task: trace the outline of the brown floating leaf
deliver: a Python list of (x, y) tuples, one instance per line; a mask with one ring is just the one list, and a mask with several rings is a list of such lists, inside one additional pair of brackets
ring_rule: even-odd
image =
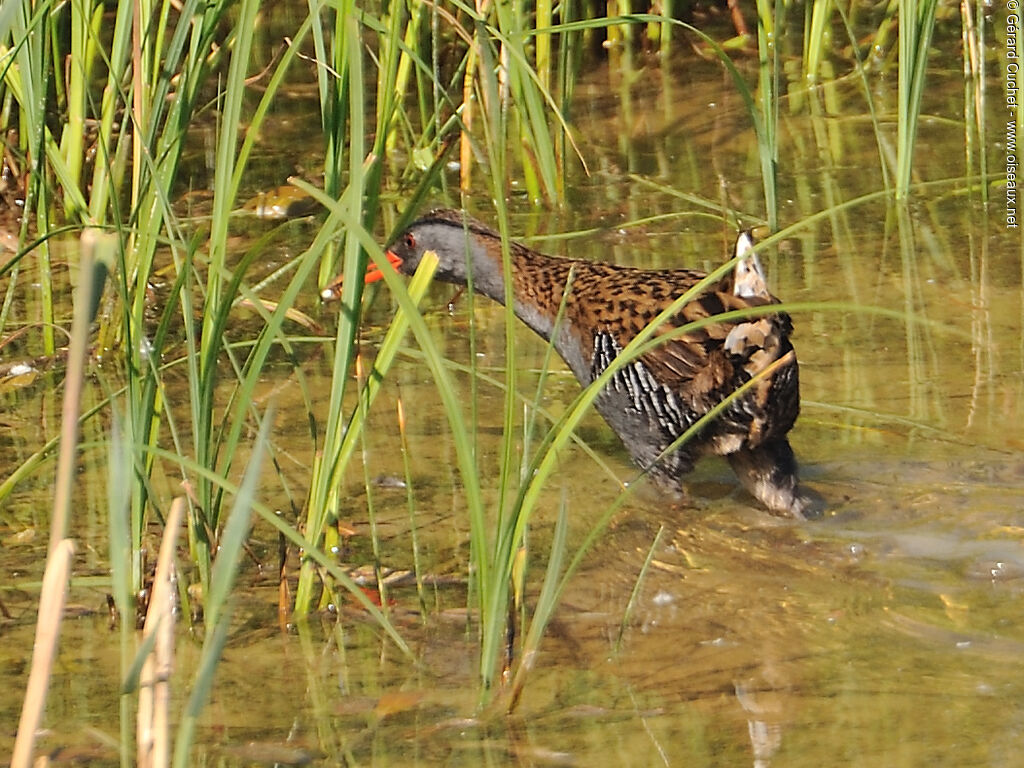
[(424, 699), (424, 693), (416, 691), (396, 691), (383, 694), (378, 700), (373, 711), (374, 715), (380, 719), (415, 708)]
[(339, 536), (346, 538), (356, 536), (359, 532), (354, 525), (343, 521), (339, 519), (336, 526)]
[(374, 711), (377, 701), (369, 697), (349, 695), (340, 700), (335, 707), (335, 713), (340, 716), (344, 716), (365, 715)]

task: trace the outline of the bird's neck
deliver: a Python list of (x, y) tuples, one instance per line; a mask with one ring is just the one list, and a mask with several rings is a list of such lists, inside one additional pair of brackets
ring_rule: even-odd
[[(549, 256), (513, 243), (509, 251), (512, 282), (513, 309), (518, 318), (542, 337), (550, 339), (560, 304), (575, 261), (570, 259)], [(492, 240), (478, 253), (473, 263), (473, 286), (475, 291), (490, 298), (503, 305), (506, 301), (505, 272), (503, 267), (500, 243)]]

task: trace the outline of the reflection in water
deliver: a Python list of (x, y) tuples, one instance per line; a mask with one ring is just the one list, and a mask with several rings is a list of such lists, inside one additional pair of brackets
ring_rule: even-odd
[(752, 692), (749, 687), (750, 681), (736, 683), (736, 697), (743, 709), (749, 713), (748, 727), (754, 760), (753, 761), (754, 768), (767, 768), (771, 763), (771, 759), (778, 750), (782, 739), (782, 726), (768, 719), (775, 713), (770, 706), (763, 703), (765, 695)]

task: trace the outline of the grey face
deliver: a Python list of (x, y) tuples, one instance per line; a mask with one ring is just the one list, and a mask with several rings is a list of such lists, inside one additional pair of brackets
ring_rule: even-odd
[(446, 222), (425, 222), (412, 225), (390, 246), (389, 251), (402, 260), (398, 270), (406, 274), (413, 274), (426, 251), (434, 251), (440, 260), (435, 278), (443, 281), (455, 283), (466, 283), (467, 279), (466, 260), (470, 249), (476, 249), (481, 247), (472, 234), (460, 226)]

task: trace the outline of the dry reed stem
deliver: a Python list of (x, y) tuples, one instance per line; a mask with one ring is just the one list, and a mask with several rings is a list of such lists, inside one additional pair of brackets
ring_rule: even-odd
[(93, 272), (94, 255), (98, 234), (97, 230), (88, 228), (81, 234), (81, 247), (79, 263), (79, 283), (75, 292), (71, 333), (62, 407), (62, 426), (54, 493), (54, 505), (51, 526), (50, 546), (51, 550), (68, 535), (72, 500), (72, 490), (76, 476), (75, 468), (78, 443), (81, 394), (88, 350)]
[(43, 579), (31, 669), (11, 762), (11, 768), (30, 768), (37, 729), (42, 719), (51, 672), (56, 654), (60, 628), (63, 615), (72, 556), (74, 552), (74, 543), (69, 539), (63, 539), (50, 549)]
[(75, 294), (71, 334), (62, 408), (62, 427), (56, 474), (50, 543), (40, 600), (33, 660), (11, 763), (12, 767), (28, 768), (31, 763), (36, 731), (42, 718), (49, 681), (57, 646), (74, 546), (73, 542), (66, 538), (69, 527), (78, 443), (81, 394), (88, 351), (94, 255), (99, 234), (97, 230), (87, 228), (82, 232), (79, 265), (79, 282)]
[(147, 657), (142, 669), (139, 685), (139, 703), (137, 723), (138, 768), (167, 768), (170, 764), (169, 706), (170, 698), (170, 681), (174, 661), (175, 591), (174, 556), (178, 534), (181, 528), (186, 503), (184, 497), (177, 497), (172, 504), (161, 545), (149, 605), (143, 631), (143, 641), (156, 633), (153, 651)]

